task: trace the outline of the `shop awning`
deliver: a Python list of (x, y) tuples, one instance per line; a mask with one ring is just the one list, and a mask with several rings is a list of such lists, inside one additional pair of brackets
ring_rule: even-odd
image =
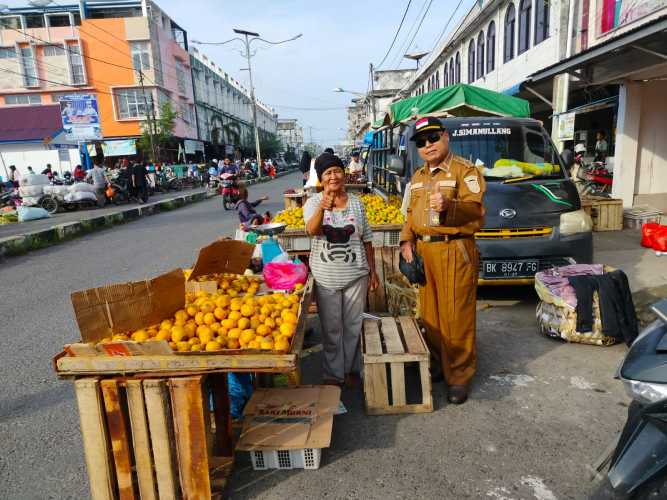
[(398, 123), (417, 115), (423, 115), (435, 113), (446, 113), (456, 116), (489, 116), (530, 117), (530, 105), (526, 100), (467, 84), (458, 84), (417, 96), (399, 101), (390, 106), (391, 123)]
[(667, 29), (667, 15), (619, 35), (531, 75), (521, 87), (536, 90), (551, 100), (553, 78), (560, 74), (568, 73), (574, 76), (570, 84), (571, 90), (593, 86), (617, 84), (627, 80), (643, 81), (667, 77), (667, 37), (664, 33)]
[(42, 142), (47, 143), (62, 130), (62, 123), (59, 105), (46, 105), (44, 106), (28, 106), (6, 107), (0, 108), (0, 143)]

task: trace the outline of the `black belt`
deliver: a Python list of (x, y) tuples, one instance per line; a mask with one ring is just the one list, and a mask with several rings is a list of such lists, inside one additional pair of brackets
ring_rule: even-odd
[(417, 239), (424, 242), (446, 242), (457, 239), (470, 239), (473, 237), (469, 235), (457, 234), (450, 235), (416, 235)]

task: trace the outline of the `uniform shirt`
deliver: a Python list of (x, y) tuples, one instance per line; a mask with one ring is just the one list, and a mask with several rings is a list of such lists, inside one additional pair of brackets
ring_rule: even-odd
[[(372, 231), (368, 222), (363, 204), (356, 196), (348, 194), (347, 206), (342, 209), (326, 210), (323, 215), (322, 228), (323, 234), (314, 236), (312, 240), (309, 262), (313, 275), (318, 285), (331, 290), (341, 290), (358, 279), (369, 274), (370, 269), (366, 257), (364, 243), (372, 241)], [(323, 193), (319, 193), (308, 199), (304, 207), (304, 218), (306, 222), (315, 214), (321, 202)]]
[[(407, 211), (407, 219), (400, 236), (400, 240), (415, 242), (417, 235), (474, 235), (482, 226), (484, 213), (483, 200), (485, 189), (485, 181), (479, 170), (471, 162), (450, 153), (445, 161), (437, 167), (432, 169), (425, 165), (414, 173), (410, 185), (410, 199)], [(448, 208), (439, 215), (439, 225), (429, 224), (430, 194), (439, 191), (450, 201)]]

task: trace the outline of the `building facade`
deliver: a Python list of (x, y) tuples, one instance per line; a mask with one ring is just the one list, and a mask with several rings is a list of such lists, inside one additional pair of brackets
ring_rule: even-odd
[[(195, 93), (198, 130), (199, 138), (217, 147), (219, 151), (223, 147), (225, 154), (231, 154), (237, 147), (246, 150), (246, 154), (255, 149), (253, 125), (252, 102), (249, 91), (197, 48), (190, 47), (190, 57)], [(257, 101), (257, 120), (260, 138), (277, 134), (278, 128), (277, 117), (274, 111), (266, 105)]]
[(277, 124), (277, 133), (286, 152), (292, 152), (297, 158), (303, 153), (304, 143), (303, 129), (298, 123), (297, 119), (278, 119)]

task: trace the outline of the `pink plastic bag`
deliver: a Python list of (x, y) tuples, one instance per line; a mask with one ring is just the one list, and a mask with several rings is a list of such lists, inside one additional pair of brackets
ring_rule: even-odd
[(296, 284), (304, 284), (307, 279), (308, 271), (304, 263), (300, 262), (297, 264), (290, 262), (272, 262), (265, 265), (263, 271), (263, 276), (265, 281), (270, 288), (278, 290), (292, 290)]

